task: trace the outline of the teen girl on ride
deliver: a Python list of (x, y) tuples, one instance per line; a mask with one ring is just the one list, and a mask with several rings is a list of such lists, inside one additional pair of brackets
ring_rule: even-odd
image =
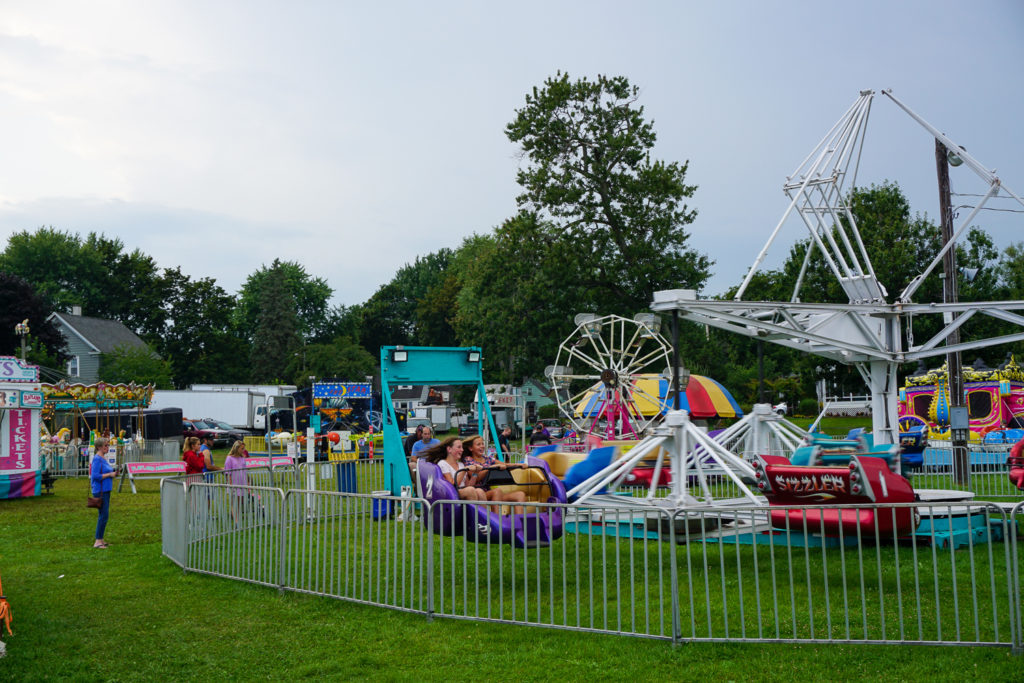
[(419, 454), (429, 462), (438, 465), (444, 478), (455, 486), (461, 499), (473, 501), (486, 501), (486, 494), (482, 489), (467, 485), (468, 471), (460, 471), (463, 448), (462, 441), (457, 437), (451, 436)]

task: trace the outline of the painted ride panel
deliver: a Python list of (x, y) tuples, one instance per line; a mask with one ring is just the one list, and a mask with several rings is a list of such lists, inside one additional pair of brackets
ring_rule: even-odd
[[(1024, 371), (1011, 356), (1003, 365), (995, 369), (988, 368), (979, 363), (963, 369), (965, 401), (969, 411), (970, 440), (974, 442), (1004, 442), (988, 436), (995, 432), (1024, 427)], [(907, 377), (904, 386), (899, 391), (898, 413), (900, 418), (901, 433), (907, 428), (918, 425), (927, 426), (929, 439), (950, 440), (948, 376), (946, 365), (925, 373)]]
[[(462, 535), (468, 540), (479, 543), (507, 543), (519, 548), (545, 546), (563, 535), (564, 511), (559, 508), (535, 508), (536, 512), (524, 514), (498, 514), (500, 507), (468, 504), (448, 505), (443, 501), (458, 501), (459, 497), (456, 488), (443, 477), (438, 466), (430, 463), (419, 462), (419, 495), (432, 503), (433, 529), (436, 534), (449, 536)], [(513, 470), (490, 470), (483, 488), (498, 488), (504, 491), (522, 490), (528, 499), (523, 504), (528, 510), (530, 502), (566, 503), (566, 495), (563, 483), (551, 474), (545, 461), (530, 456), (527, 460), (528, 468)]]
[[(884, 460), (870, 456), (849, 454), (843, 463), (795, 465), (782, 456), (761, 455), (754, 464), (756, 485), (769, 501), (771, 524), (779, 529), (803, 530), (806, 524), (807, 533), (829, 536), (843, 535), (847, 537), (889, 538), (907, 535), (915, 531), (918, 522), (915, 508), (857, 508), (787, 509), (788, 506), (906, 503), (915, 501), (914, 491), (906, 478), (891, 472)], [(838, 453), (832, 460), (839, 460)]]

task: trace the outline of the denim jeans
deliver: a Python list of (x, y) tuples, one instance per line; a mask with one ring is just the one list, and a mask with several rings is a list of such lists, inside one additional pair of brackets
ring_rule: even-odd
[(99, 512), (95, 537), (97, 541), (104, 537), (105, 529), (109, 516), (111, 491), (106, 491), (99, 494), (102, 502)]

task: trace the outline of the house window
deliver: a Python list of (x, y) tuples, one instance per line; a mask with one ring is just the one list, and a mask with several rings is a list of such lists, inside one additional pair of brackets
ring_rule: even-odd
[(79, 358), (76, 354), (76, 356), (72, 356), (67, 365), (67, 374), (71, 377), (76, 378), (80, 376), (79, 367)]

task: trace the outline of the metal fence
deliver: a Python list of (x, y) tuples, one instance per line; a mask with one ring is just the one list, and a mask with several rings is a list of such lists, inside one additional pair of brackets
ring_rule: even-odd
[[(42, 469), (57, 477), (68, 477), (89, 476), (89, 464), (93, 451), (92, 447), (69, 444), (44, 444), (40, 449)], [(140, 443), (132, 442), (114, 444), (117, 466), (127, 463), (175, 461), (180, 460), (182, 447), (180, 438), (176, 440), (146, 440)]]
[(974, 444), (970, 446), (968, 454), (970, 466), (966, 482), (957, 482), (954, 474), (952, 448), (950, 443), (933, 440), (923, 454), (923, 463), (920, 469), (911, 472), (910, 477), (915, 489), (926, 488), (951, 489), (973, 491), (977, 497), (984, 499), (1020, 501), (1024, 500), (1024, 491), (1018, 490), (1008, 477), (1007, 457), (1012, 444)]
[[(524, 523), (538, 524), (539, 515), (563, 515), (566, 533), (549, 543), (527, 547), (473, 534), (474, 510), (461, 500), (430, 504), (423, 499), (372, 494), (381, 463), (357, 463), (357, 492), (337, 491), (337, 470), (329, 477), (320, 465), (267, 472), (275, 486), (241, 486), (203, 481), (164, 480), (161, 490), (164, 553), (183, 569), (427, 615), (629, 635), (674, 641), (732, 641), (902, 643), (1004, 646), (1020, 650), (1022, 641), (1020, 569), (1017, 529), (1024, 507), (989, 503), (843, 507), (843, 516), (870, 512), (871, 523), (825, 538), (820, 507), (795, 507), (780, 528), (772, 528), (764, 505), (669, 511), (631, 505), (627, 497), (608, 505), (584, 507), (530, 503)], [(896, 542), (875, 539), (888, 519), (894, 520), (910, 506), (925, 522), (918, 533)], [(437, 505), (449, 519), (464, 519), (469, 537), (444, 535), (434, 528)], [(319, 489), (281, 485), (312, 480)]]

